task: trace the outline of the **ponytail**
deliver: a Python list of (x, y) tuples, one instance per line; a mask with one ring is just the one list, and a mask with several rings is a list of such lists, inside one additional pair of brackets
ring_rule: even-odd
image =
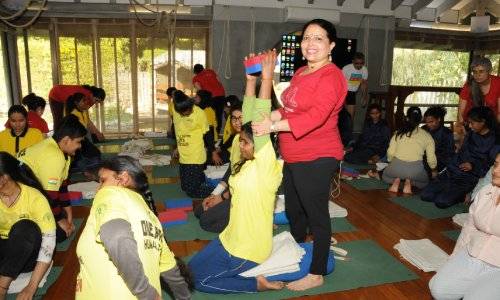
[(408, 110), (406, 116), (406, 118), (402, 126), (397, 130), (396, 135), (396, 140), (397, 138), (401, 138), (404, 136), (411, 137), (412, 132), (417, 128), (422, 120), (422, 114), (420, 108), (415, 106), (411, 106)]

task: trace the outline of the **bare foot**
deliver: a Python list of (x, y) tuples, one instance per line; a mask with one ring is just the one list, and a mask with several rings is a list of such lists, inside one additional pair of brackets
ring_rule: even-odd
[(395, 178), (397, 179), (394, 179), (393, 183), (389, 189), (389, 192), (398, 193), (400, 183), (400, 179), (399, 178)]
[(412, 194), (412, 190), (411, 181), (409, 179), (405, 179), (403, 191), (404, 194)]
[(298, 280), (291, 282), (287, 284), (287, 288), (290, 290), (297, 291), (301, 291), (320, 286), (323, 284), (324, 280), (322, 275), (309, 274), (304, 277)]
[(257, 283), (257, 290), (259, 291), (274, 290), (278, 290), (282, 289), (285, 285), (283, 282), (279, 281), (269, 281), (263, 276), (261, 275), (256, 277)]

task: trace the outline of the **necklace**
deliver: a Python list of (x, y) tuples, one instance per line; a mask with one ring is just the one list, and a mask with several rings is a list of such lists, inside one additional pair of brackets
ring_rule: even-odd
[[(2, 199), (8, 200), (6, 201), (11, 203), (7, 205), (5, 205), (9, 208), (13, 206), (17, 201), (18, 200), (21, 193), (21, 192), (20, 188), (19, 190), (10, 195), (2, 195)], [(15, 196), (15, 197), (12, 196), (16, 195)], [(5, 201), (4, 202), (5, 204)]]

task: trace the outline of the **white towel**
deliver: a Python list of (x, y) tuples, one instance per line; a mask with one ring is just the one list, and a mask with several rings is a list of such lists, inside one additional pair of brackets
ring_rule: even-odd
[(168, 133), (166, 132), (144, 132), (144, 137), (148, 137), (157, 138), (167, 137), (168, 135)]
[[(349, 214), (348, 213), (346, 209), (331, 201), (329, 201), (329, 210), (330, 218), (340, 218), (345, 217)], [(275, 209), (274, 213), (280, 213), (284, 211), (285, 211), (285, 199), (284, 195), (277, 195), (276, 201), (275, 204)]]
[(143, 166), (159, 166), (170, 165), (171, 160), (171, 156), (169, 155), (153, 154), (149, 154), (151, 155), (144, 155), (139, 158), (139, 163)]
[(376, 166), (377, 171), (381, 171), (385, 169), (388, 165), (388, 163), (378, 162), (377, 161)]
[(223, 177), (229, 167), (229, 164), (225, 164), (221, 166), (208, 166), (207, 168), (204, 172), (207, 178), (214, 179), (219, 179)]
[(255, 277), (261, 275), (266, 277), (281, 274), (295, 272), (300, 270), (299, 264), (305, 254), (305, 250), (299, 246), (289, 232), (285, 231), (273, 237), (273, 247), (272, 252), (268, 259), (261, 264), (240, 274), (241, 276), (248, 277)]
[(83, 182), (72, 184), (68, 186), (68, 191), (72, 191), (81, 192), (84, 199), (92, 199), (94, 198), (100, 183), (93, 181), (89, 182)]
[(406, 260), (418, 268), (426, 272), (430, 272), (435, 271), (445, 264), (449, 256), (449, 255), (433, 243), (428, 239), (414, 240), (408, 240), (400, 239), (400, 242), (393, 247), (399, 251), (400, 255)]
[[(32, 272), (27, 272), (29, 273), (22, 273), (13, 281), (11, 283), (8, 290), (8, 294), (16, 294), (20, 292), (28, 285), (31, 278)], [(39, 287), (43, 287), (46, 282), (48, 274), (50, 273), (52, 266), (53, 262), (51, 262), (51, 264), (44, 275), (38, 286)]]
[(469, 217), (469, 213), (459, 213), (461, 214), (456, 214), (456, 215), (452, 217), (453, 222), (458, 225), (462, 227), (464, 226)]

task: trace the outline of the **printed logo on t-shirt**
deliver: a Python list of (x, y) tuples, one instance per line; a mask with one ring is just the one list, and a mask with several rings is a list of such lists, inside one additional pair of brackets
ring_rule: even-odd
[(163, 236), (163, 230), (159, 227), (154, 225), (154, 224), (147, 220), (141, 220), (141, 224), (144, 240), (144, 249), (155, 249), (161, 252), (161, 248)]
[(298, 105), (295, 99), (298, 89), (296, 86), (289, 86), (282, 94), (282, 99), (284, 107), (285, 112), (294, 112)]
[(186, 141), (192, 136), (190, 135), (179, 135), (177, 138), (177, 142), (178, 146), (184, 147), (188, 147), (189, 145), (190, 144)]
[(355, 86), (359, 85), (362, 80), (362, 74), (360, 73), (351, 73), (349, 80), (349, 83), (354, 86)]

